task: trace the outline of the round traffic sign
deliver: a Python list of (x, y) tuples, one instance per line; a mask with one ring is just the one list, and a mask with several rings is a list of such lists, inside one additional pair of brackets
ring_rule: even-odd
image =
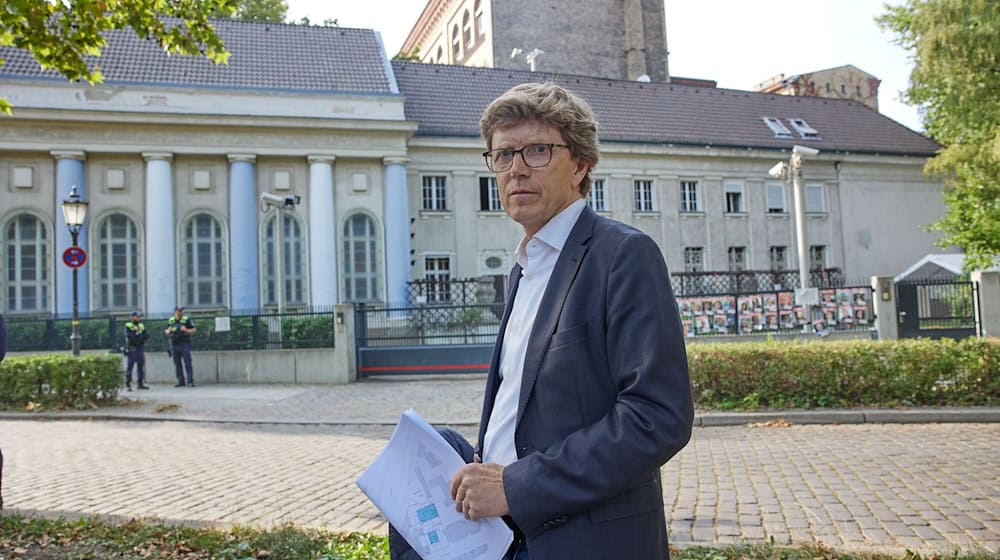
[(87, 259), (86, 251), (82, 248), (77, 246), (73, 246), (66, 249), (63, 254), (63, 261), (69, 268), (80, 268), (86, 263)]

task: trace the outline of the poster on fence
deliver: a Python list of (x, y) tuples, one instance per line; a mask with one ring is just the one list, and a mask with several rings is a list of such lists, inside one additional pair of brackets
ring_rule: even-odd
[[(685, 337), (715, 334), (749, 334), (783, 330), (795, 330), (812, 323), (808, 309), (802, 306), (795, 305), (794, 290), (734, 295), (681, 297), (677, 300)], [(819, 321), (828, 329), (849, 328), (859, 325), (866, 325), (871, 321), (870, 290), (864, 287), (852, 288), (824, 289), (819, 291)]]

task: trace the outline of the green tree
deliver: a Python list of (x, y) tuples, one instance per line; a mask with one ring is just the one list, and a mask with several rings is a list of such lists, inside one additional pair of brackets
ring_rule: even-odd
[(286, 0), (236, 0), (237, 7), (234, 12), (230, 10), (217, 10), (213, 15), (221, 18), (230, 17), (241, 20), (256, 21), (280, 23), (285, 21), (287, 15), (288, 7)]
[(881, 27), (897, 34), (896, 42), (910, 52), (915, 65), (911, 74), (911, 85), (903, 95), (908, 103), (921, 107), (923, 121), (929, 136), (945, 147), (926, 166), (927, 173), (944, 177), (947, 214), (930, 227), (945, 234), (939, 242), (941, 246), (957, 245), (966, 252), (966, 270), (991, 265), (1000, 253), (1000, 11), (995, 0), (908, 0), (897, 6), (886, 6), (886, 12), (877, 19)]
[(420, 47), (416, 45), (410, 52), (406, 52), (401, 49), (393, 58), (393, 60), (404, 61), (409, 61), (420, 62), (420, 53), (419, 55)]
[[(229, 55), (208, 19), (217, 13), (233, 14), (237, 6), (237, 0), (202, 0), (198, 1), (152, 0), (4, 0), (0, 13), (0, 45), (25, 49), (31, 52), (42, 68), (56, 70), (71, 81), (84, 80), (92, 84), (101, 83), (103, 78), (99, 64), (89, 65), (86, 56), (98, 57), (107, 43), (103, 33), (131, 27), (141, 38), (157, 41), (168, 53), (205, 56), (216, 63), (225, 63)], [(11, 105), (0, 97), (0, 112), (11, 114)], [(162, 16), (174, 18), (165, 20)]]

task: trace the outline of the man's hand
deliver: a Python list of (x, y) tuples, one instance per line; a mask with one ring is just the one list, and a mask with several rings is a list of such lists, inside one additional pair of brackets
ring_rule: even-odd
[(495, 463), (471, 463), (460, 469), (453, 478), (451, 485), (451, 494), (456, 503), (456, 511), (463, 513), (467, 519), (475, 520), (509, 514), (509, 508), (503, 486), (503, 466)]

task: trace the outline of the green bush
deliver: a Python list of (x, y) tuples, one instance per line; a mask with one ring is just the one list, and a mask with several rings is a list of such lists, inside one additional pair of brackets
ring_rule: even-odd
[(938, 406), (993, 405), (1000, 403), (1000, 340), (969, 339), (959, 342), (949, 339), (936, 340), (864, 341), (789, 343), (692, 344), (687, 347), (693, 394), (697, 407), (716, 409), (795, 408), (881, 406)]
[(333, 347), (334, 331), (333, 314), (322, 314), (284, 317), (282, 321), (283, 348), (304, 348)]
[(118, 391), (123, 379), (121, 354), (90, 356), (48, 355), (17, 357), (9, 357), (0, 364), (0, 408), (21, 409), (48, 409), (89, 408), (101, 405), (113, 404), (116, 400)]

